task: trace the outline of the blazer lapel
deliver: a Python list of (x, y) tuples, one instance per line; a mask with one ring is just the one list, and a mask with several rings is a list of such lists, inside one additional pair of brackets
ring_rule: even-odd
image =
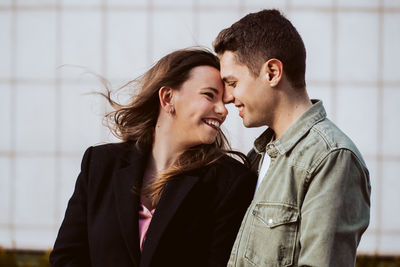
[(143, 248), (140, 266), (149, 266), (153, 257), (158, 244), (166, 228), (180, 205), (192, 188), (197, 183), (199, 176), (185, 175), (169, 182), (165, 188), (158, 204), (146, 235), (146, 239), (144, 243)]
[(144, 169), (146, 162), (146, 156), (134, 148), (129, 157), (128, 156), (129, 165), (122, 168), (116, 172), (113, 177), (113, 187), (116, 203), (116, 207), (118, 219), (122, 234), (122, 236), (128, 249), (130, 257), (132, 260), (135, 266), (139, 266), (140, 257), (139, 236), (138, 237), (139, 229), (138, 225), (139, 217), (139, 204), (140, 200), (139, 196), (133, 193), (132, 188), (140, 188)]

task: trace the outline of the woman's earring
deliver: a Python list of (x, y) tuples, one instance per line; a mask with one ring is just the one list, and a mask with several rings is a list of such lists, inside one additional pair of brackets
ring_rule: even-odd
[(175, 112), (174, 106), (172, 104), (169, 106), (168, 113), (171, 115), (173, 115)]

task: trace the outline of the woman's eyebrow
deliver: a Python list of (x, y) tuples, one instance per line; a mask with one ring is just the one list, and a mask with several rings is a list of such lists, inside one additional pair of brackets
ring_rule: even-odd
[(211, 90), (215, 93), (218, 94), (219, 93), (218, 89), (211, 87), (205, 87), (201, 89), (206, 89)]

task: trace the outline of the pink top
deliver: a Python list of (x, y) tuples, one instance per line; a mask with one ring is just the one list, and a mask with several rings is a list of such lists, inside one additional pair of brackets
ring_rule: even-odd
[(145, 238), (146, 238), (146, 234), (151, 221), (153, 215), (155, 211), (155, 209), (151, 210), (151, 211), (146, 208), (143, 204), (140, 204), (139, 217), (139, 231), (140, 245), (140, 249), (142, 252), (142, 248)]

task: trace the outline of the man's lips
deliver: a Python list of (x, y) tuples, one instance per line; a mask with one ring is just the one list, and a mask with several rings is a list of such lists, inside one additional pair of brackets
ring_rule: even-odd
[(243, 117), (244, 107), (244, 105), (236, 105), (237, 109), (238, 108), (240, 118), (241, 117)]

